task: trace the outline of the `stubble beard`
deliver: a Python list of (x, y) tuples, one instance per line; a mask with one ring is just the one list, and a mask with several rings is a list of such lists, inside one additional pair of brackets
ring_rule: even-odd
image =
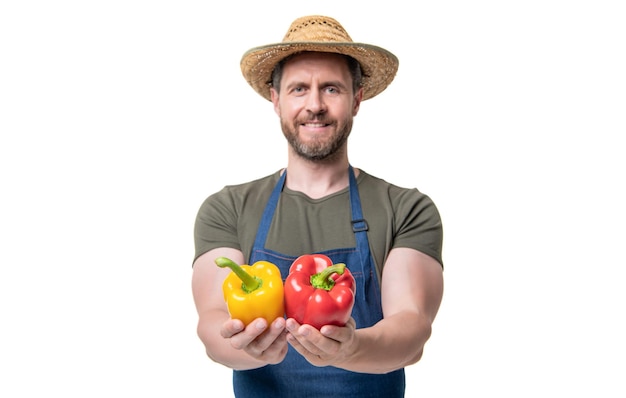
[(347, 120), (341, 129), (337, 130), (335, 134), (328, 140), (318, 139), (314, 141), (305, 143), (300, 138), (298, 131), (299, 123), (290, 123), (281, 119), (281, 125), (283, 133), (289, 144), (297, 155), (304, 159), (312, 161), (318, 161), (331, 160), (340, 153), (340, 149), (344, 148), (350, 134), (352, 127), (352, 120)]

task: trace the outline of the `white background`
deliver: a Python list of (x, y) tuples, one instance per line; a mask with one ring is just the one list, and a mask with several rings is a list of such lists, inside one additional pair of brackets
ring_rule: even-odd
[(148, 397), (231, 397), (230, 371), (208, 360), (195, 333), (196, 316), (191, 296), (192, 229), (196, 212), (204, 198), (225, 185), (268, 175), (284, 165), (286, 149), (273, 108), (246, 84), (239, 70), (240, 55), (251, 47), (280, 41), (292, 20), (302, 15), (323, 14), (338, 18), (354, 40), (383, 46), (398, 55), (401, 65), (395, 81), (383, 94), (363, 104), (350, 141), (351, 164), (399, 185), (417, 187), (435, 200), (444, 220), (445, 297), (422, 361), (407, 369), (407, 397), (479, 396), (484, 397), (625, 397), (624, 372), (625, 237), (624, 146), (626, 98), (626, 15), (615, 1), (511, 1), (363, 2), (317, 1), (315, 6), (292, 1), (253, 2), (163, 1), (24, 1), (4, 1), (0, 7), (0, 268), (0, 397)]

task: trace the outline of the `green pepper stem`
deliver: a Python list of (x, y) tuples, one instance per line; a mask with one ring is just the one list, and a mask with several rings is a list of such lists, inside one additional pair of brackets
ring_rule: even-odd
[(219, 257), (215, 259), (215, 263), (221, 268), (229, 267), (239, 278), (242, 282), (242, 288), (247, 294), (259, 288), (261, 285), (262, 280), (261, 279), (251, 275), (247, 272), (239, 265), (230, 259), (226, 257)]
[(336, 273), (340, 275), (344, 273), (345, 267), (345, 263), (339, 263), (333, 265), (326, 268), (320, 272), (311, 276), (310, 280), (312, 287), (323, 289), (329, 291), (334, 287), (335, 281), (330, 277)]

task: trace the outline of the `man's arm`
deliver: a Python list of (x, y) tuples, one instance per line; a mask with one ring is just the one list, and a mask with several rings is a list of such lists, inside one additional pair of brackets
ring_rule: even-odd
[(405, 248), (396, 248), (391, 251), (383, 270), (381, 287), (383, 314), (384, 318), (372, 327), (355, 330), (353, 320), (345, 327), (325, 326), (318, 332), (308, 325), (298, 325), (292, 320), (288, 321), (287, 328), (289, 332), (288, 341), (315, 366), (331, 365), (353, 371), (371, 373), (387, 373), (415, 363), (421, 359), (425, 344), (430, 337), (433, 323), (442, 300), (443, 290), (443, 273), (441, 264), (429, 256), (413, 249)]
[(222, 283), (231, 270), (220, 268), (214, 263), (216, 258), (222, 256), (227, 257), (239, 264), (243, 264), (244, 256), (240, 251), (229, 248), (217, 248), (202, 255), (193, 263), (192, 284), (193, 296), (199, 319), (197, 330), (198, 335), (205, 347), (207, 355), (214, 361), (231, 368), (240, 370), (257, 368), (270, 363), (277, 363), (283, 360), (287, 351), (284, 329), (284, 318), (278, 318), (270, 325), (262, 318), (256, 319), (245, 328), (240, 320), (231, 319), (223, 296)]

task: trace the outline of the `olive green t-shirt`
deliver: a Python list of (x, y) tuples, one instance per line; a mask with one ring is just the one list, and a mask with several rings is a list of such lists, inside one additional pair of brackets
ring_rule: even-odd
[[(390, 250), (396, 247), (413, 248), (432, 257), (442, 264), (442, 245), (443, 233), (440, 215), (433, 201), (426, 195), (415, 189), (401, 188), (360, 170), (357, 180), (363, 215), (369, 227), (368, 234), (370, 249), (375, 261), (379, 279), (385, 261)], [(351, 213), (348, 188), (319, 199), (313, 199), (300, 192), (292, 191), (285, 186), (279, 200), (265, 245), (267, 249), (293, 256), (298, 256), (332, 249), (356, 246), (351, 220)], [(207, 198), (202, 204), (197, 215), (194, 231), (195, 258), (214, 248), (227, 247), (241, 250), (248, 261), (256, 235), (259, 223), (270, 195), (280, 176), (280, 170), (271, 175), (245, 184), (227, 186)]]

